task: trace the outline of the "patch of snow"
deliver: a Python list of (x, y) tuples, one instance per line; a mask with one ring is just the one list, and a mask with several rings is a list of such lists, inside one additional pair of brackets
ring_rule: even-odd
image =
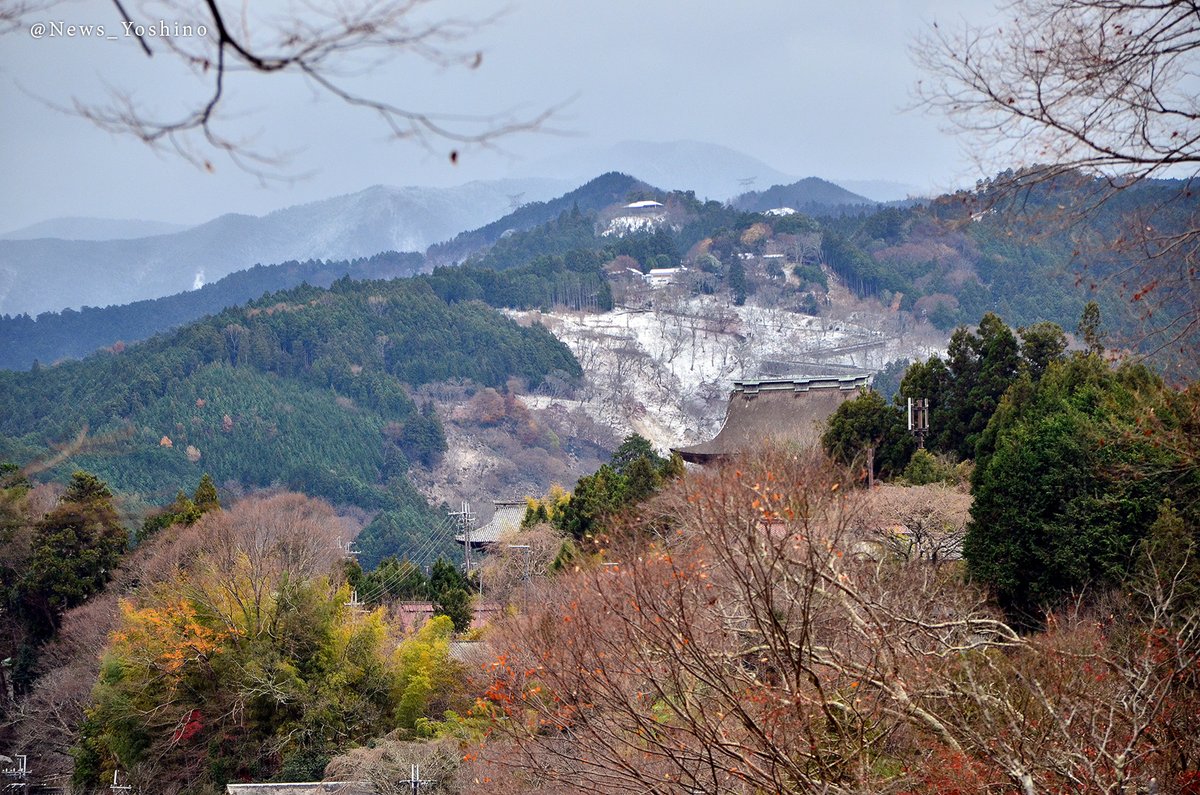
[(601, 232), (601, 236), (622, 236), (635, 233), (653, 231), (666, 222), (666, 216), (662, 214), (640, 214), (638, 215), (620, 215), (613, 218), (609, 221), (605, 229)]
[(584, 370), (585, 384), (572, 400), (537, 395), (526, 398), (531, 407), (546, 408), (556, 404), (585, 411), (599, 422), (615, 429), (618, 437), (637, 431), (663, 450), (712, 438), (720, 426), (733, 380), (771, 375), (797, 375), (879, 369), (892, 358), (923, 357), (944, 350), (944, 339), (896, 327), (898, 316), (885, 312), (831, 308), (831, 316), (814, 317), (772, 307), (731, 306), (721, 296), (674, 297), (655, 298), (654, 309), (645, 310), (623, 307), (599, 315), (569, 312), (507, 311), (520, 322), (540, 321), (572, 350)]

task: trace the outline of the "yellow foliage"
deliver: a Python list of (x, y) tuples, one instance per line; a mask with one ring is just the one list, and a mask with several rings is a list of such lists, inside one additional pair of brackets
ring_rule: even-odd
[(189, 663), (206, 661), (222, 651), (222, 643), (235, 634), (232, 630), (214, 629), (202, 623), (192, 602), (184, 598), (177, 598), (152, 607), (137, 608), (128, 600), (120, 601), (121, 617), (117, 629), (111, 637), (112, 649), (123, 658), (168, 675), (178, 677)]
[(765, 238), (770, 234), (770, 228), (766, 223), (758, 222), (749, 227), (742, 235), (740, 239), (741, 244), (747, 246), (752, 245)]
[(540, 512), (544, 512), (545, 521), (552, 522), (569, 502), (572, 494), (557, 483), (553, 483), (546, 495), (542, 498), (529, 497), (526, 499), (527, 509), (536, 515)]

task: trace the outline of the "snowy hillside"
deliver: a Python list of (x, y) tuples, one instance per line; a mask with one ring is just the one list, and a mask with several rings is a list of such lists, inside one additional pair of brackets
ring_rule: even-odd
[(832, 317), (812, 317), (783, 310), (751, 306), (734, 307), (717, 298), (703, 296), (671, 301), (650, 311), (621, 308), (605, 314), (511, 312), (521, 323), (541, 322), (569, 346), (585, 370), (585, 388), (571, 399), (540, 395), (524, 398), (531, 408), (543, 409), (556, 405), (585, 410), (599, 423), (612, 427), (618, 437), (635, 430), (663, 449), (708, 438), (720, 428), (732, 379), (878, 369), (890, 359), (928, 355), (944, 346), (944, 338), (926, 327), (923, 332), (900, 331), (892, 314), (856, 308)]
[[(501, 396), (455, 384), (433, 385), (421, 389), (417, 399), (433, 402), (444, 423), (449, 448), (435, 469), (414, 471), (414, 482), (427, 497), (436, 501), (471, 501), (486, 511), (487, 501), (544, 494), (553, 482), (569, 488), (582, 475), (593, 472), (631, 431), (640, 433), (662, 450), (711, 438), (721, 426), (733, 378), (849, 372), (859, 369), (875, 370), (891, 359), (921, 356), (944, 350), (945, 338), (925, 324), (916, 331), (899, 329), (897, 317), (874, 304), (856, 301), (840, 288), (827, 317), (819, 318), (767, 307), (733, 306), (718, 297), (679, 297), (665, 289), (652, 291), (654, 308), (621, 307), (606, 313), (507, 311), (521, 324), (541, 323), (569, 346), (584, 368), (583, 386), (572, 391), (547, 385), (531, 394)], [(501, 411), (502, 399), (511, 405)]]

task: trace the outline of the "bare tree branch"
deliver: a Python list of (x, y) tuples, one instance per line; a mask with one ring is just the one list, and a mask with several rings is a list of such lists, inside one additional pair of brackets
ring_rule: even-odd
[(1095, 216), (1121, 194), (1162, 177), (1184, 180), (1169, 199), (1140, 211), (1105, 217), (1111, 232), (1079, 253), (1085, 269), (1092, 257), (1111, 251), (1129, 262), (1101, 272), (1100, 280), (1115, 287), (1139, 309), (1151, 351), (1179, 345), (1183, 357), (1193, 354), (1200, 323), (1200, 284), (1197, 277), (1200, 214), (1193, 190), (1200, 167), (1200, 97), (1194, 85), (1200, 64), (1200, 7), (1194, 2), (1159, 2), (1155, 0), (1016, 0), (1004, 6), (1001, 26), (951, 29), (935, 25), (913, 46), (914, 59), (929, 75), (917, 87), (918, 106), (943, 115), (987, 171), (1016, 167), (988, 185), (986, 201), (1007, 203), (1045, 185), (1069, 185), (1074, 202), (1041, 212), (1055, 214), (1064, 225)]
[[(239, 74), (296, 75), (312, 85), (316, 93), (374, 113), (395, 138), (412, 140), (432, 152), (439, 142), (450, 145), (449, 159), (456, 163), (461, 147), (489, 147), (510, 134), (541, 129), (557, 108), (530, 113), (515, 112), (469, 115), (425, 112), (352, 87), (353, 79), (408, 55), (442, 68), (476, 69), (483, 63), (483, 52), (465, 45), (470, 36), (497, 19), (495, 14), (472, 19), (438, 15), (434, 0), (348, 0), (329, 4), (294, 1), (283, 14), (248, 17), (248, 5), (235, 17), (225, 3), (209, 0), (197, 4), (171, 0), (111, 0), (121, 20), (122, 38), (134, 40), (147, 57), (164, 56), (189, 68), (200, 92), (191, 108), (178, 116), (163, 115), (147, 106), (127, 87), (111, 87), (106, 101), (96, 102), (76, 97), (67, 104), (51, 100), (50, 105), (85, 118), (107, 131), (132, 136), (159, 151), (168, 151), (205, 170), (214, 170), (213, 154), (222, 155), (240, 168), (263, 178), (278, 178), (288, 155), (270, 152), (231, 133), (228, 87)], [(19, 29), (30, 15), (53, 5), (54, 0), (0, 0), (0, 33)]]

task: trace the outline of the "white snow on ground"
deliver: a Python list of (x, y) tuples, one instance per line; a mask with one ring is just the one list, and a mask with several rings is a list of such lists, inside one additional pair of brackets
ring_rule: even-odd
[(666, 215), (662, 212), (652, 214), (621, 215), (611, 219), (605, 229), (601, 232), (601, 236), (622, 236), (639, 232), (647, 232), (652, 231), (666, 222)]
[(877, 309), (839, 310), (837, 300), (826, 317), (814, 317), (774, 308), (729, 305), (727, 296), (661, 297), (656, 292), (653, 310), (622, 308), (603, 314), (525, 311), (508, 313), (523, 323), (541, 322), (568, 346), (584, 368), (585, 384), (572, 399), (535, 395), (524, 398), (531, 408), (540, 409), (556, 405), (587, 410), (597, 421), (616, 428), (620, 436), (636, 430), (663, 450), (708, 439), (720, 428), (732, 380), (777, 375), (795, 375), (876, 370), (891, 359), (925, 357), (944, 348), (944, 338), (923, 325), (921, 334), (901, 328), (898, 315)]

